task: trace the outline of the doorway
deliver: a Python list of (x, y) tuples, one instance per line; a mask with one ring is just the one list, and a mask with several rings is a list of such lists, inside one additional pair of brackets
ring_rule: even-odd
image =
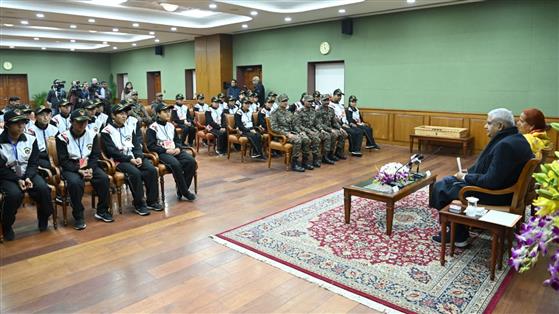
[(116, 95), (119, 100), (123, 100), (121, 99), (120, 99), (126, 83), (128, 82), (128, 74), (126, 73), (121, 73), (117, 74), (117, 95)]
[[(345, 80), (344, 73), (344, 61), (333, 61), (331, 62), (310, 62), (308, 65), (308, 87), (307, 92), (311, 93), (316, 90), (323, 94), (328, 94), (332, 95), (333, 91), (338, 88), (344, 92), (344, 84)], [(342, 95), (341, 104), (345, 101)]]
[(10, 97), (13, 96), (20, 96), (20, 102), (24, 104), (29, 104), (29, 97), (27, 75), (23, 74), (0, 74), (0, 104), (2, 108), (6, 106)]
[(253, 76), (258, 76), (261, 82), (263, 81), (262, 74), (262, 65), (253, 65), (251, 66), (237, 66), (237, 72), (236, 77), (238, 85), (242, 90), (246, 89), (253, 90), (254, 88), (252, 81)]
[(148, 104), (152, 102), (155, 98), (155, 94), (159, 92), (161, 92), (161, 76), (160, 71), (155, 71), (153, 72), (147, 72), (147, 100)]
[(185, 98), (188, 99), (194, 99), (194, 93), (196, 90), (196, 81), (195, 70), (193, 69), (186, 69), (185, 72)]

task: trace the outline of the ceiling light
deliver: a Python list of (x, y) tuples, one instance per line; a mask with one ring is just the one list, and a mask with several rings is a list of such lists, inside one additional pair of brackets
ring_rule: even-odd
[(103, 41), (103, 44), (106, 45), (109, 43), (107, 41)]
[(114, 50), (119, 49), (115, 46), (113, 46), (112, 49)]
[(112, 30), (113, 32), (117, 32), (120, 30), (117, 28), (113, 28)]
[(179, 6), (174, 4), (166, 3), (160, 3), (160, 4), (164, 9), (165, 10), (169, 12), (173, 12), (177, 10)]
[(158, 39), (153, 40), (157, 43), (159, 43), (161, 41)]
[(132, 43), (132, 47), (133, 45), (134, 47), (138, 45), (136, 43)]
[(258, 15), (258, 12), (256, 11), (252, 11), (251, 10), (250, 15), (254, 16)]
[(12, 27), (15, 25), (11, 24), (5, 23), (3, 25), (7, 27)]
[(90, 4), (105, 6), (113, 6), (117, 7), (121, 5), (120, 4), (127, 2), (127, 0), (90, 0)]
[(216, 12), (206, 10), (194, 9), (191, 9), (180, 12), (180, 14), (188, 17), (197, 18), (203, 18), (211, 16), (217, 14)]
[(95, 23), (95, 19), (91, 18), (87, 20), (89, 21), (87, 22), (91, 23)]
[(46, 47), (42, 47), (41, 50), (46, 50), (47, 48)]
[(149, 34), (149, 35), (153, 35), (156, 33), (154, 31), (150, 31)]
[(411, 4), (415, 3), (415, 0), (407, 0), (408, 5), (409, 4)]
[(218, 6), (214, 3), (210, 3), (212, 4), (209, 4), (209, 8), (212, 9), (216, 9), (217, 7)]
[(283, 19), (287, 22), (291, 22), (292, 20), (292, 18), (290, 17), (286, 17)]
[(24, 25), (28, 25), (30, 23), (26, 20), (22, 20), (20, 23)]
[(77, 28), (77, 26), (73, 24), (72, 25), (71, 23), (70, 28), (75, 29)]
[(341, 14), (342, 14), (346, 13), (346, 10), (344, 9), (340, 9), (337, 11)]
[(135, 27), (139, 27), (140, 26), (139, 23), (133, 23), (132, 26)]
[(242, 28), (246, 28), (244, 29), (248, 28), (248, 25), (247, 24), (242, 24)]
[(14, 46), (9, 46), (10, 49), (14, 49), (16, 47)]
[(75, 48), (70, 48), (70, 51), (75, 51)]
[(95, 30), (89, 30), (90, 33), (97, 33), (97, 31)]
[(77, 40), (71, 39), (70, 42), (75, 43), (76, 41)]
[(42, 13), (38, 13), (35, 15), (39, 18), (44, 18), (44, 14)]
[(175, 27), (171, 27), (171, 29), (169, 30), (173, 31), (177, 31), (177, 28)]
[(36, 37), (32, 38), (36, 41), (40, 40), (40, 38)]

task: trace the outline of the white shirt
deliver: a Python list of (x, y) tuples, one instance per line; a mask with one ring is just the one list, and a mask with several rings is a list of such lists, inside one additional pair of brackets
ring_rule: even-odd
[(84, 158), (88, 158), (92, 151), (93, 146), (93, 142), (97, 134), (91, 130), (86, 129), (84, 134), (78, 138), (74, 138), (74, 137), (69, 130), (59, 133), (58, 138), (67, 144), (67, 148), (70, 160), (78, 160)]
[(51, 124), (48, 124), (47, 128), (43, 129), (39, 128), (34, 122), (33, 124), (29, 130), (28, 130), (32, 135), (36, 137), (38, 146), (40, 152), (42, 152), (46, 151), (48, 138), (53, 137), (55, 137), (58, 133), (59, 132), (58, 128)]
[(70, 118), (69, 114), (67, 118), (62, 117), (61, 114), (57, 114), (57, 115), (52, 118), (52, 119), (57, 125), (59, 132), (63, 132), (69, 130), (69, 129), (71, 125)]

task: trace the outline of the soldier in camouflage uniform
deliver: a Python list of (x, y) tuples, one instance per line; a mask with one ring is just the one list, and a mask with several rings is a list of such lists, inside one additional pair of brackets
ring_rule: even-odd
[(304, 172), (305, 170), (298, 161), (299, 156), (301, 156), (301, 148), (305, 146), (307, 151), (309, 145), (308, 138), (300, 135), (298, 131), (300, 131), (295, 122), (294, 116), (291, 112), (287, 110), (288, 102), (287, 104), (288, 99), (287, 95), (283, 94), (278, 97), (279, 103), (279, 109), (272, 113), (270, 117), (271, 127), (274, 132), (286, 136), (289, 143), (293, 145), (291, 161), (291, 170), (299, 172)]
[[(317, 120), (319, 124), (322, 124), (322, 130), (328, 131), (331, 135), (331, 144), (327, 151), (326, 144), (325, 146), (326, 156), (333, 161), (337, 161), (341, 159), (347, 159), (343, 154), (345, 142), (347, 135), (343, 130), (337, 120), (335, 113), (333, 109), (329, 107), (330, 101), (330, 95), (325, 93), (322, 97), (322, 105), (317, 111)], [(337, 139), (336, 151), (335, 153), (332, 151), (334, 144)]]
[(140, 121), (142, 125), (146, 126), (146, 127), (150, 125), (153, 121), (151, 117), (148, 114), (145, 108), (142, 104), (138, 102), (138, 92), (136, 91), (132, 91), (131, 95), (127, 103), (131, 105), (131, 110), (127, 113), (130, 115), (134, 117)]
[[(316, 119), (316, 110), (312, 107), (313, 101), (313, 97), (309, 95), (305, 95), (303, 99), (303, 103), (304, 105), (303, 109), (295, 113), (297, 124), (304, 133), (310, 140), (310, 149), (312, 152), (313, 157), (313, 161), (312, 166), (317, 167), (321, 167), (320, 145), (322, 139), (321, 137), (321, 133), (317, 126)], [(303, 165), (306, 169), (310, 169), (310, 163), (308, 155), (303, 155)]]

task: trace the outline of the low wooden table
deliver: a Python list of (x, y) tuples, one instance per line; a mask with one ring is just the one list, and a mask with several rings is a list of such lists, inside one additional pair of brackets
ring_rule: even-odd
[(415, 139), (417, 139), (418, 145), (418, 152), (421, 152), (421, 147), (422, 141), (428, 141), (448, 143), (453, 143), (460, 144), (462, 148), (462, 156), (466, 156), (468, 151), (473, 151), (473, 147), (474, 137), (471, 136), (463, 138), (453, 138), (439, 137), (420, 135), (410, 134), (410, 153), (412, 153)]
[(351, 204), (351, 197), (354, 196), (370, 199), (386, 203), (386, 217), (387, 221), (386, 230), (386, 234), (390, 236), (392, 231), (394, 208), (394, 203), (428, 185), (431, 193), (431, 188), (436, 180), (436, 175), (432, 175), (426, 178), (420, 179), (404, 187), (396, 193), (385, 193), (369, 189), (364, 187), (372, 183), (371, 179), (361, 182), (357, 184), (344, 187), (344, 199), (345, 221), (346, 225), (350, 222)]
[[(495, 267), (497, 262), (498, 270), (502, 269), (502, 265), (504, 252), (504, 240), (506, 235), (508, 238), (508, 246), (507, 248), (510, 252), (510, 248), (513, 238), (513, 229), (505, 226), (489, 222), (479, 220), (478, 218), (466, 216), (466, 215), (462, 213), (460, 214), (449, 212), (449, 206), (447, 206), (439, 212), (441, 225), (441, 248), (440, 259), (442, 267), (445, 263), (446, 245), (446, 229), (449, 222), (450, 224), (450, 256), (454, 256), (455, 244), (455, 224), (461, 224), (487, 230), (491, 232), (492, 238), (491, 258), (490, 265), (491, 274), (490, 279), (494, 281), (495, 275)], [(492, 210), (491, 206), (484, 206), (488, 210)], [(522, 217), (518, 215), (518, 220)]]

